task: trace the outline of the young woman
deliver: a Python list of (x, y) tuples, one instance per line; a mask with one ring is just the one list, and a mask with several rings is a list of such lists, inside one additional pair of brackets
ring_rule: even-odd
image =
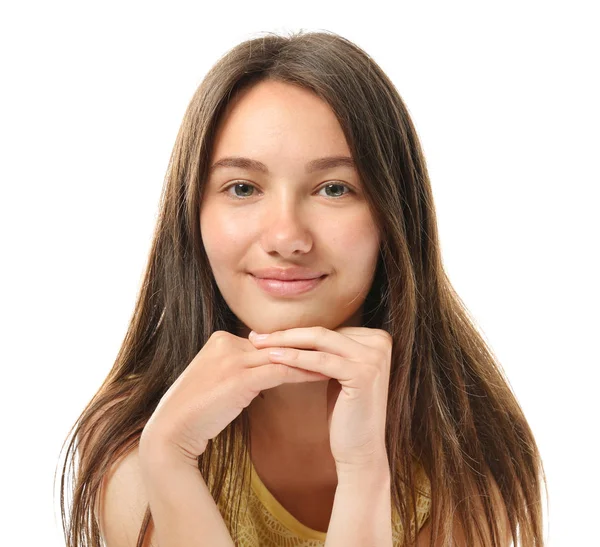
[(212, 68), (189, 103), (172, 155), (146, 274), (129, 328), (113, 369), (79, 418), (66, 456), (80, 454), (68, 527), (64, 522), (68, 545), (143, 546), (230, 545), (425, 546), (543, 546), (541, 490), (544, 469), (533, 435), (492, 351), (485, 344), (443, 270), (434, 206), (424, 155), (406, 107), (391, 81), (364, 51), (338, 35), (320, 32), (256, 38), (234, 47)]

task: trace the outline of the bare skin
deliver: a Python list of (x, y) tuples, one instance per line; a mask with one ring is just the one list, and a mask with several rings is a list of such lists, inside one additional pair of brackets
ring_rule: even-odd
[[(267, 166), (269, 174), (244, 167), (227, 167), (214, 170), (209, 176), (200, 209), (201, 232), (206, 252), (218, 286), (225, 300), (239, 321), (238, 336), (247, 337), (251, 329), (262, 334), (294, 328), (320, 326), (333, 330), (343, 326), (361, 326), (364, 301), (371, 286), (379, 254), (380, 236), (363, 192), (364, 184), (353, 166), (339, 166), (308, 174), (304, 168), (311, 160), (331, 156), (352, 157), (344, 135), (331, 107), (309, 91), (281, 82), (265, 81), (244, 92), (230, 103), (215, 137), (211, 165), (224, 157), (239, 156), (258, 160)], [(284, 507), (301, 522), (317, 530), (326, 531), (337, 483), (336, 469), (330, 448), (326, 409), (328, 380), (282, 385), (264, 391), (247, 407), (252, 433), (253, 464), (265, 485)], [(254, 268), (302, 266), (327, 273), (325, 280), (315, 290), (293, 298), (275, 297), (262, 291), (249, 274)]]
[[(317, 531), (326, 532), (331, 516), (338, 479), (334, 460), (330, 448), (326, 417), (326, 398), (328, 381), (294, 384), (298, 389), (286, 390), (289, 384), (263, 391), (263, 397), (257, 397), (248, 408), (251, 426), (252, 462), (257, 473), (268, 490), (288, 512), (303, 524)], [(309, 422), (326, 429), (321, 434), (324, 440), (320, 442), (314, 431), (304, 429)], [(344, 326), (356, 326), (356, 321), (348, 321)], [(300, 413), (296, 409), (302, 405), (305, 410)], [(298, 432), (307, 436), (302, 438)]]

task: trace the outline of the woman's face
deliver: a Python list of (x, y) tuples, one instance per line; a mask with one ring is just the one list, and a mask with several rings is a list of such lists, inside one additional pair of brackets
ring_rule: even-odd
[[(352, 157), (342, 130), (330, 106), (308, 90), (280, 82), (263, 81), (244, 91), (229, 104), (216, 135), (210, 165), (229, 157), (244, 157), (264, 164), (264, 171), (248, 165), (216, 167), (209, 173), (200, 209), (200, 223), (202, 239), (217, 285), (227, 304), (244, 326), (238, 334), (246, 336), (250, 329), (263, 333), (299, 327), (323, 326), (332, 330), (341, 326), (360, 326), (363, 305), (373, 280), (379, 252), (379, 234), (365, 198), (363, 185), (354, 167), (344, 164), (311, 170), (306, 168), (313, 160), (329, 157)], [(301, 293), (281, 295), (265, 291), (252, 273), (260, 269), (272, 267), (285, 269), (297, 265), (326, 275), (311, 289)]]

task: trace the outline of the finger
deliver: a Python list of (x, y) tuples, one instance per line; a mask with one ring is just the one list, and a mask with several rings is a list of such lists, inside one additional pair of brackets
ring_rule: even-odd
[(368, 337), (373, 335), (373, 329), (364, 327), (341, 327), (332, 330), (348, 336), (349, 335), (361, 337)]
[[(263, 366), (267, 366), (277, 374), (289, 375), (289, 382), (293, 383), (307, 381), (329, 380), (330, 378), (317, 371), (311, 371), (290, 366), (289, 368), (281, 363), (277, 364), (272, 362), (269, 353), (273, 348), (269, 347), (258, 350), (255, 349), (244, 354), (243, 365), (247, 368), (259, 368)], [(264, 387), (260, 389), (268, 389)]]
[(312, 382), (330, 380), (329, 377), (318, 373), (288, 366), (284, 364), (276, 363), (270, 363), (260, 366), (254, 367), (248, 370), (247, 374), (249, 379), (248, 381), (252, 389), (256, 391), (260, 391), (272, 388), (287, 383), (295, 383)]
[[(269, 356), (272, 362), (285, 364), (291, 367), (295, 367), (310, 371), (316, 372), (338, 380), (340, 382), (346, 382), (356, 375), (351, 362), (334, 354), (316, 351), (306, 351), (293, 348), (274, 348), (270, 351)], [(280, 354), (273, 354), (274, 349), (282, 353)]]
[(368, 349), (365, 345), (353, 339), (338, 332), (327, 329), (323, 327), (311, 327), (307, 328), (294, 328), (275, 332), (267, 335), (265, 339), (257, 340), (254, 336), (249, 339), (256, 347), (263, 348), (267, 346), (282, 346), (306, 349), (310, 349), (337, 355), (341, 357), (349, 359), (353, 358), (359, 360), (365, 357)]

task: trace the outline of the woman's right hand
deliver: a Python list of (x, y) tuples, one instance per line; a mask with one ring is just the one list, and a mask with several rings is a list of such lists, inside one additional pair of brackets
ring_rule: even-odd
[(159, 442), (171, 446), (193, 465), (197, 466), (197, 456), (203, 453), (210, 439), (214, 438), (245, 409), (261, 391), (286, 383), (296, 383), (329, 380), (327, 376), (315, 372), (269, 362), (269, 348), (256, 349), (250, 341), (225, 331), (215, 331), (203, 347), (162, 397), (143, 430), (140, 440), (140, 448)]

